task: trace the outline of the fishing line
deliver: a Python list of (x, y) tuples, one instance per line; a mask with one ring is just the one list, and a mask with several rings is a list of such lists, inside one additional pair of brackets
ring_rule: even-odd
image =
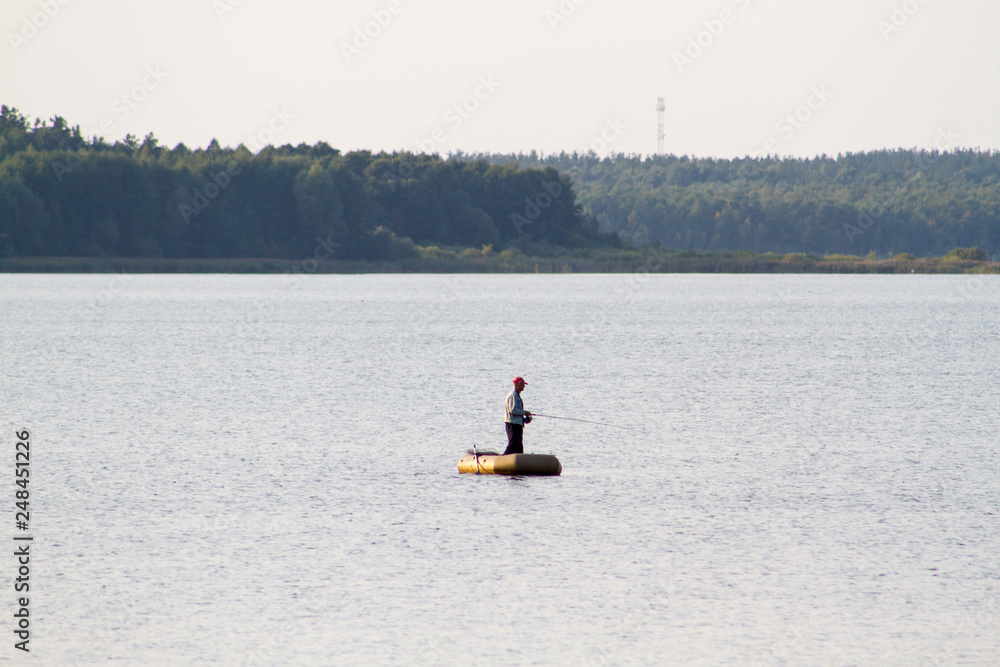
[(542, 417), (574, 421), (591, 424), (600, 425), (631, 431), (637, 431), (637, 429), (606, 423), (572, 418), (548, 415), (535, 413), (531, 413), (533, 417)]

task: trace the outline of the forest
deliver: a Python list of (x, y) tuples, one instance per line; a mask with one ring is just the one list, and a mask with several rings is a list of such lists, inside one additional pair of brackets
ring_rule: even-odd
[(735, 159), (659, 156), (573, 154), (454, 154), (446, 156), (405, 153), (342, 152), (324, 143), (272, 146), (253, 152), (245, 146), (163, 147), (152, 134), (109, 143), (100, 137), (85, 137), (62, 117), (31, 121), (14, 108), (0, 107), (0, 257), (293, 258), (376, 261), (426, 256), (428, 248), (469, 248), (483, 253), (509, 251), (532, 257), (552, 257), (567, 252), (604, 252), (644, 246), (689, 252), (807, 253), (853, 256), (941, 256), (955, 248), (975, 247), (994, 257), (1000, 252), (1000, 153), (985, 151), (890, 150), (803, 159), (770, 157)]
[(2, 106), (0, 118), (0, 257), (41, 257), (292, 258), (388, 260), (417, 255), (417, 247), (454, 246), (482, 249), (518, 248), (521, 252), (538, 253), (554, 248), (620, 248), (617, 236), (598, 232), (596, 220), (582, 211), (570, 180), (551, 167), (520, 169), (515, 164), (497, 165), (481, 160), (465, 162), (420, 154), (353, 152), (344, 154), (326, 144), (268, 147), (254, 154), (244, 146), (223, 149), (216, 140), (204, 149), (163, 148), (151, 133), (141, 142), (131, 135), (111, 145), (100, 138), (87, 138), (61, 117), (30, 123), (19, 111)]
[(523, 168), (553, 167), (572, 180), (583, 209), (598, 220), (602, 230), (617, 233), (623, 241), (639, 246), (654, 244), (678, 250), (735, 251), (866, 255), (873, 251), (881, 257), (905, 253), (921, 256), (942, 256), (955, 247), (978, 246), (994, 257), (1000, 253), (1000, 153), (974, 150), (936, 151), (895, 149), (802, 159), (770, 157), (721, 159), (666, 155), (658, 156), (618, 155), (602, 158), (594, 154), (558, 154), (456, 155), (459, 160), (484, 159), (497, 164), (516, 164)]

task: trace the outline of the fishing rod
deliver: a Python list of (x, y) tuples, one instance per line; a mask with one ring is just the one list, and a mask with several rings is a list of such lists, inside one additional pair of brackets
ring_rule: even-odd
[(636, 431), (637, 429), (630, 428), (607, 423), (564, 417), (540, 414), (536, 413), (531, 413), (532, 417), (542, 417), (574, 421), (591, 424), (602, 425), (625, 430)]

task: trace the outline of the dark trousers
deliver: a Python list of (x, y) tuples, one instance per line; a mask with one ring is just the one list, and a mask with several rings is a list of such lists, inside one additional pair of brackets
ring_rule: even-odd
[(524, 426), (505, 422), (506, 431), (508, 439), (508, 445), (503, 455), (523, 453), (523, 434)]

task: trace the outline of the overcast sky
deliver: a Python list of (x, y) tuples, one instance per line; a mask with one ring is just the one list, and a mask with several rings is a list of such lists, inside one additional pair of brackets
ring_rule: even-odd
[(153, 132), (163, 145), (205, 146), (213, 137), (230, 146), (262, 139), (278, 144), (325, 141), (339, 149), (493, 152), (582, 150), (651, 154), (657, 151), (657, 97), (665, 97), (665, 153), (725, 157), (767, 153), (802, 156), (898, 147), (1000, 149), (1000, 3), (996, 0), (618, 0), (360, 0), (356, 1), (268, 0), (3, 0), (0, 54), (0, 101), (33, 118), (61, 115), (90, 135), (100, 134), (110, 140)]

